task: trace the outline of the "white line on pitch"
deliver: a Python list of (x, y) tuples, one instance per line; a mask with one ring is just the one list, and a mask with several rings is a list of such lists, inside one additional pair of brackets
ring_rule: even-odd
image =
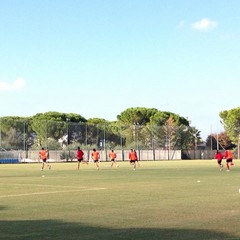
[(42, 184), (26, 183), (28, 184), (24, 183), (22, 184), (8, 184), (11, 185), (15, 185), (19, 186), (28, 185), (32, 186), (36, 187), (34, 186), (45, 187), (54, 187), (58, 188), (56, 187), (67, 188), (71, 188), (80, 189), (84, 189), (85, 187), (85, 189), (88, 187), (71, 186), (58, 185)]
[(27, 196), (36, 195), (52, 194), (63, 193), (73, 192), (86, 191), (91, 191), (106, 190), (106, 188), (87, 188), (85, 189), (74, 190), (62, 191), (58, 191), (44, 192), (28, 193), (22, 194), (18, 194), (6, 195), (0, 196), (0, 198), (15, 197)]

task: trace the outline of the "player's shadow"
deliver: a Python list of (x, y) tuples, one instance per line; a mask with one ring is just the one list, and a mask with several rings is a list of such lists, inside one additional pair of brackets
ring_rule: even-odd
[(207, 230), (193, 229), (180, 229), (168, 228), (170, 229), (140, 228), (129, 229), (118, 227), (120, 228), (107, 228), (67, 222), (51, 220), (25, 220), (23, 221), (0, 221), (0, 240), (67, 240), (106, 240), (149, 240), (164, 240), (168, 239), (175, 240), (209, 240), (232, 239), (240, 239), (240, 236), (234, 236), (225, 233)]
[(0, 211), (6, 210), (7, 208), (8, 207), (2, 206), (0, 204)]

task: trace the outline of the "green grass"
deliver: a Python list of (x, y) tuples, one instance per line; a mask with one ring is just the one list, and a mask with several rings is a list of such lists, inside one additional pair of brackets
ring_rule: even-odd
[(134, 171), (128, 162), (119, 162), (119, 168), (110, 168), (110, 163), (100, 163), (101, 170), (97, 171), (92, 162), (88, 165), (82, 165), (80, 171), (76, 170), (77, 163), (60, 163), (52, 164), (52, 170), (40, 171), (41, 164), (26, 164), (0, 165), (0, 239), (25, 240), (68, 239), (72, 240), (79, 239), (127, 240), (134, 239), (184, 239), (240, 239), (240, 170), (238, 166), (232, 167), (232, 172), (219, 171), (215, 160), (205, 161), (170, 161), (140, 162), (141, 167)]

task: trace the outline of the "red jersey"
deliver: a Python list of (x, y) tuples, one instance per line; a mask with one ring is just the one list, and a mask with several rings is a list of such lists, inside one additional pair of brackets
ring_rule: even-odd
[(223, 158), (223, 154), (221, 152), (217, 152), (215, 155), (215, 159), (220, 160), (224, 159)]
[(76, 155), (77, 159), (83, 159), (84, 152), (83, 154), (83, 152), (80, 148), (78, 151), (77, 149)]

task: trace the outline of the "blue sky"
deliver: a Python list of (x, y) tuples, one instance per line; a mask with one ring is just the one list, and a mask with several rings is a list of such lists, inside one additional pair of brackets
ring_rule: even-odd
[(192, 125), (201, 130), (203, 139), (212, 132), (221, 131), (222, 127), (219, 121), (219, 112), (239, 107), (240, 93), (240, 26), (240, 1), (236, 0), (93, 0), (0, 0), (0, 97), (1, 107), (0, 116), (30, 116), (40, 113), (51, 111), (80, 114), (87, 119), (94, 117), (103, 118), (110, 121), (116, 120), (117, 115), (131, 107), (144, 107), (173, 112), (189, 119)]

